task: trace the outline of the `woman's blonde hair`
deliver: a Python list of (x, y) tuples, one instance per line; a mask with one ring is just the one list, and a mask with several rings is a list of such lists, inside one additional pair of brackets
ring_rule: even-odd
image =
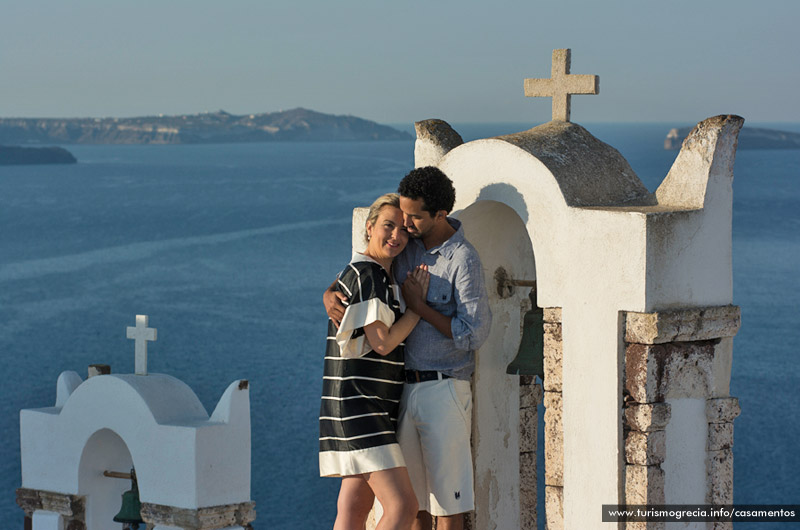
[(375, 224), (382, 208), (386, 206), (391, 206), (399, 208), (399, 201), (400, 195), (396, 193), (388, 193), (377, 198), (372, 204), (369, 209), (368, 216), (365, 223), (364, 240), (368, 243), (369, 239), (366, 230), (366, 226)]

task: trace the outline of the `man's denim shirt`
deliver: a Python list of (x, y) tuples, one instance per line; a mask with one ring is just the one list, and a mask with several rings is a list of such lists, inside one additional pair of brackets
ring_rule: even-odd
[(428, 265), (431, 277), (427, 298), (428, 304), (434, 309), (451, 318), (452, 340), (446, 337), (425, 320), (420, 320), (405, 342), (405, 368), (412, 370), (435, 370), (459, 379), (468, 380), (474, 371), (475, 363), (474, 353), (482, 344), (488, 336), (491, 324), (491, 316), (484, 281), (484, 276), (478, 254), (472, 245), (465, 239), (461, 222), (448, 218), (449, 223), (456, 229), (456, 233), (439, 246), (426, 250), (421, 239), (410, 239), (406, 248), (395, 260), (395, 276), (399, 284), (404, 281), (408, 272), (418, 265), (424, 263)]

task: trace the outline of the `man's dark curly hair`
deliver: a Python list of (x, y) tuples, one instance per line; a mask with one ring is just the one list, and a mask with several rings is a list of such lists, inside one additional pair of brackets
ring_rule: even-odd
[(451, 213), (455, 200), (455, 190), (450, 179), (438, 168), (431, 166), (415, 168), (401, 180), (397, 192), (402, 196), (413, 200), (422, 199), (424, 204), (423, 210), (435, 215), (440, 210)]

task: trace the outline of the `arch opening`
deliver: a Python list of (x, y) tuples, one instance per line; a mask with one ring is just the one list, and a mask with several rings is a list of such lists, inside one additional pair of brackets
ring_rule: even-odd
[(113, 518), (119, 511), (123, 492), (131, 488), (130, 480), (110, 478), (103, 475), (104, 471), (129, 472), (133, 466), (132, 456), (124, 440), (111, 429), (104, 428), (95, 432), (87, 441), (81, 455), (79, 467), (79, 494), (86, 497), (86, 530), (104, 530), (108, 528), (121, 527), (120, 523), (113, 522)]
[[(496, 273), (501, 267), (510, 279), (536, 281), (536, 263), (533, 247), (526, 223), (512, 205), (492, 200), (478, 200), (454, 215), (463, 223), (465, 235), (480, 254), (492, 316), (492, 328), (488, 339), (476, 354), (476, 367), (473, 379), (473, 441), (476, 501), (473, 527), (521, 528), (530, 524), (531, 515), (537, 512), (537, 475), (543, 475), (543, 470), (536, 470), (537, 453), (541, 453), (543, 448), (536, 443), (539, 419), (535, 406), (532, 410), (523, 408), (523, 401), (532, 402), (541, 401), (541, 386), (534, 390), (532, 385), (521, 385), (520, 377), (508, 375), (505, 370), (517, 354), (522, 335), (524, 314), (531, 308), (530, 287), (516, 287), (501, 293), (497, 287)], [(532, 454), (524, 454), (532, 449)]]

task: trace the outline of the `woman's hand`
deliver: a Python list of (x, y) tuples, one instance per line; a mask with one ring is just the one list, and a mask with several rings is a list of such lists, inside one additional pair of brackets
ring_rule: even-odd
[(427, 304), (427, 293), (430, 281), (430, 276), (427, 265), (423, 264), (409, 272), (405, 281), (402, 286), (402, 291), (404, 299), (408, 308), (419, 314), (419, 306)]
[(414, 279), (419, 285), (421, 289), (421, 296), (423, 300), (427, 300), (427, 294), (429, 286), (430, 280), (430, 274), (428, 270), (428, 265), (422, 264), (415, 268), (411, 273), (411, 274)]

